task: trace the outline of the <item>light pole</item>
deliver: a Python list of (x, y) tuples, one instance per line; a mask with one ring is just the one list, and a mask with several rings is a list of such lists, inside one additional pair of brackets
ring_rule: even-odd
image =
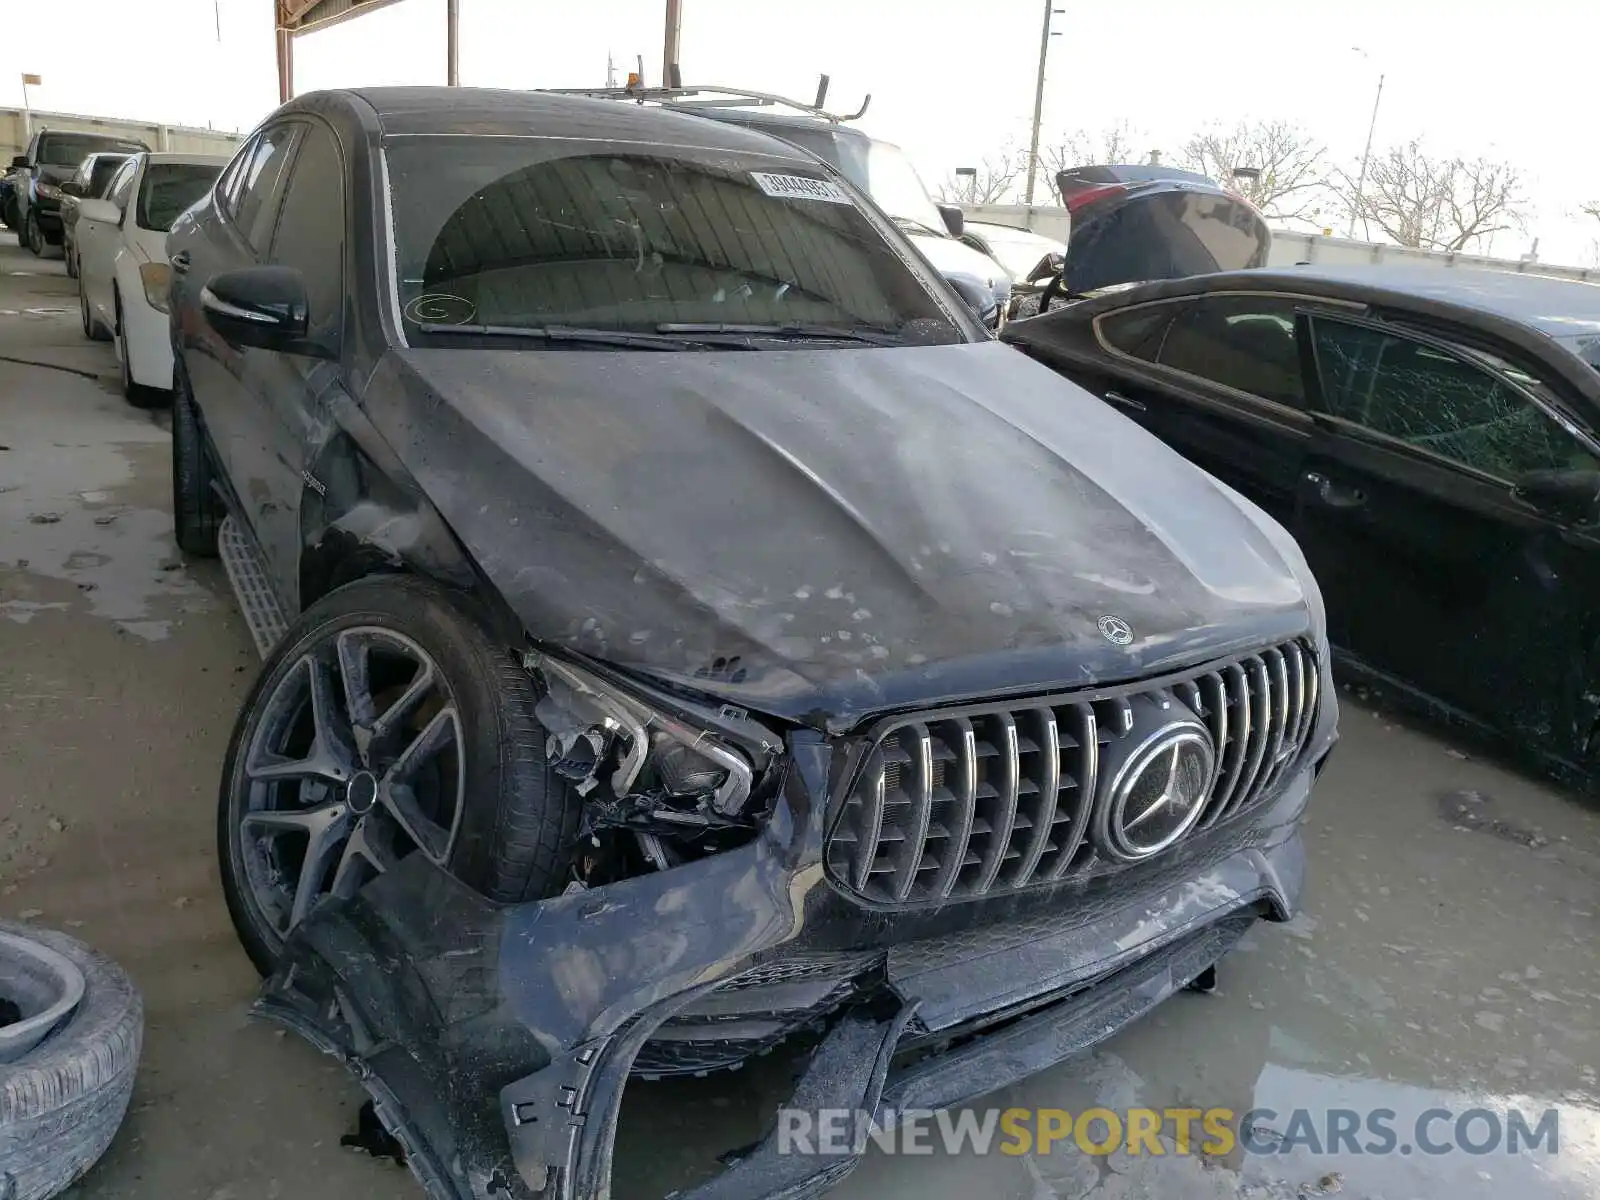
[(1065, 10), (1053, 8), (1053, 0), (1045, 0), (1043, 20), (1032, 123), (1025, 192), (1025, 204), (1029, 206), (1033, 204), (1038, 162), (1038, 154), (1047, 56), (1051, 37), (1055, 35), (1051, 28), (1053, 15), (1060, 14)]
[[(1358, 176), (1358, 184), (1352, 205), (1348, 233), (1349, 238), (1354, 239), (1356, 221), (1363, 200), (1365, 179), (1367, 175), (1376, 123), (1386, 75), (1380, 73), (1364, 151)], [(1359, 47), (1350, 48), (1371, 62), (1369, 53)]]

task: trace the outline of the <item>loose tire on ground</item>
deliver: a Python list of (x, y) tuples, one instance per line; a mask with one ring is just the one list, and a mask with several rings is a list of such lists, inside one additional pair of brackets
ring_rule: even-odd
[[(109, 959), (66, 935), (0, 921), (0, 932), (31, 941), (68, 958), (84, 975), (85, 993), (74, 1013), (39, 1045), (13, 1062), (0, 1062), (0, 1196), (7, 1200), (48, 1200), (85, 1174), (108, 1148), (125, 1115), (133, 1086), (142, 1043), (143, 1011), (140, 995), (124, 971)], [(5, 976), (6, 945), (0, 941), (0, 980)]]
[[(532, 713), (537, 698), (532, 680), (509, 651), (486, 634), (487, 622), (471, 598), (415, 576), (382, 575), (363, 578), (332, 592), (301, 615), (267, 659), (237, 721), (225, 759), (218, 810), (219, 859), (228, 908), (246, 952), (264, 975), (274, 969), (294, 912), (284, 913), (281, 894), (262, 889), (261, 878), (282, 879), (285, 869), (244, 826), (260, 785), (249, 773), (257, 738), (269, 736), (281, 693), (298, 671), (309, 674), (323, 662), (334, 702), (344, 695), (344, 678), (335, 671), (342, 632), (348, 638), (394, 635), (421, 649), (434, 663), (452, 699), (460, 730), (459, 819), (441, 865), (493, 901), (515, 902), (554, 895), (564, 886), (567, 859), (582, 805), (567, 783), (552, 772), (545, 756), (546, 735)], [(305, 803), (305, 784), (297, 808), (274, 799), (270, 811), (300, 815), (319, 805), (344, 804), (347, 818), (359, 810), (387, 819), (384, 801), (361, 809), (350, 791), (315, 780), (316, 804)], [(348, 839), (330, 858), (325, 874), (336, 885), (350, 848)], [(285, 889), (294, 893), (298, 873)]]
[(185, 554), (213, 559), (218, 553), (218, 531), (226, 513), (213, 487), (213, 472), (205, 449), (198, 413), (180, 365), (175, 366), (172, 432), (172, 468), (174, 535), (177, 545)]

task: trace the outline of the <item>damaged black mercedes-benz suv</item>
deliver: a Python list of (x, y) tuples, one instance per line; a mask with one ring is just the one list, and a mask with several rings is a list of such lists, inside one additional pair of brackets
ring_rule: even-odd
[[(607, 1196), (621, 1094), (630, 1078), (710, 1073), (781, 1046), (809, 1056), (792, 1105), (852, 1109), (874, 1119), (962, 1102), (1091, 1046), (1210, 970), (1254, 920), (1286, 918), (1302, 889), (1300, 818), (1337, 726), (1320, 596), (1292, 539), (1249, 503), (1056, 374), (990, 339), (882, 212), (827, 166), (761, 134), (658, 109), (538, 94), (396, 89), (310, 94), (275, 112), (172, 234), (175, 536), (190, 554), (220, 553), (267, 662), (239, 717), (222, 776), (218, 834), (225, 889), (243, 943), (267, 978), (258, 1009), (341, 1058), (359, 1077), (434, 1200)], [(851, 1170), (854, 1155), (790, 1156), (773, 1140), (745, 1151), (697, 1197), (811, 1196)]]

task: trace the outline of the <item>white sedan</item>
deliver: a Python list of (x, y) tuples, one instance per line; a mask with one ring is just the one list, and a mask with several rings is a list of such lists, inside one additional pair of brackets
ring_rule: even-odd
[(150, 407), (169, 402), (173, 379), (173, 362), (168, 319), (170, 269), (166, 248), (167, 232), (180, 213), (207, 194), (228, 160), (222, 157), (163, 153), (140, 153), (129, 158), (111, 180), (103, 198), (80, 201), (75, 236), (79, 273), (80, 308), (85, 335), (95, 340), (114, 339), (121, 369), (124, 394), (135, 406)]

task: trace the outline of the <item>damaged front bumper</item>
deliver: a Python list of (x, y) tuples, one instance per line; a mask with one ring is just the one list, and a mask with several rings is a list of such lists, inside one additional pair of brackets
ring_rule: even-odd
[[(1308, 764), (1250, 819), (1220, 827), (1160, 863), (1112, 879), (916, 913), (877, 913), (847, 898), (826, 880), (820, 859), (829, 770), (827, 746), (794, 745), (794, 766), (767, 830), (751, 845), (666, 871), (526, 905), (493, 906), (415, 857), (350, 901), (323, 908), (296, 931), (256, 1007), (259, 1015), (288, 1026), (345, 1063), (365, 1086), (432, 1200), (599, 1200), (610, 1192), (612, 1150), (625, 1086), (631, 1077), (702, 1072), (736, 1064), (797, 1034), (816, 1042), (790, 1108), (855, 1110), (887, 1126), (898, 1112), (955, 1106), (1071, 1057), (1112, 1035), (1216, 963), (1256, 919), (1291, 916), (1301, 892), (1304, 858), (1298, 827), (1315, 769)], [(781, 1154), (775, 1134), (688, 1196), (733, 1199), (818, 1195), (849, 1172), (860, 1155)]]

